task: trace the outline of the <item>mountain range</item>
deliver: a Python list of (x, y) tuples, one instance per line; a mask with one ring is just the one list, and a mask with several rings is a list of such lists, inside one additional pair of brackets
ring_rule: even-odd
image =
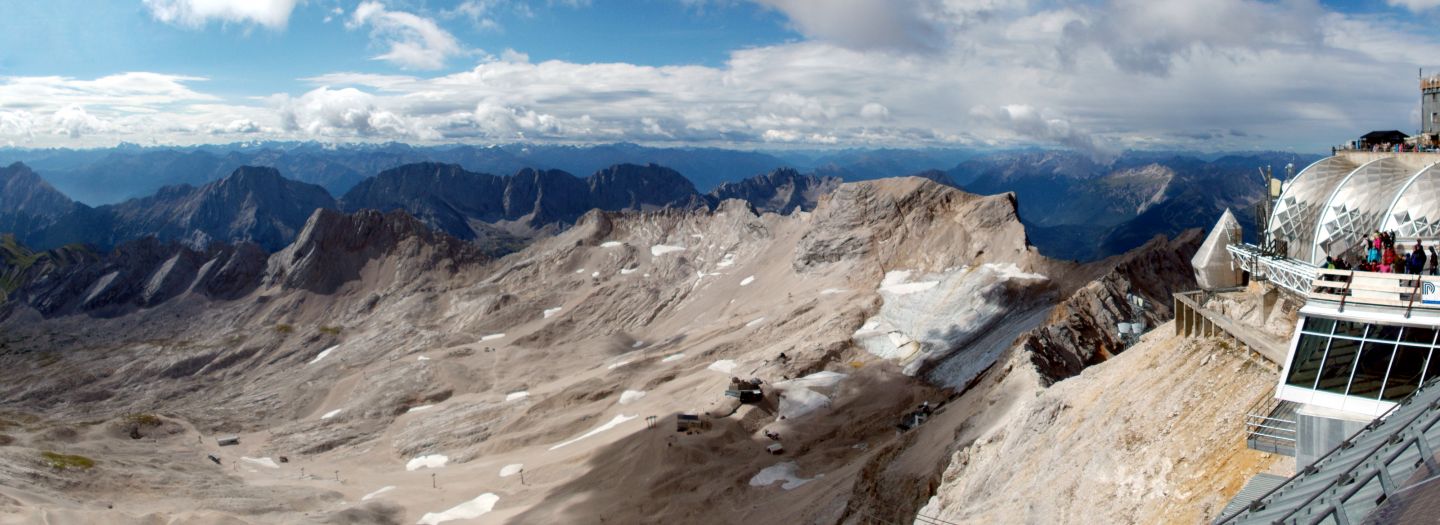
[(94, 208), (70, 200), (24, 164), (15, 163), (0, 172), (0, 230), (12, 233), (19, 243), (38, 250), (83, 243), (104, 250), (128, 241), (152, 236), (162, 241), (177, 241), (202, 251), (214, 243), (252, 243), (273, 252), (293, 242), (308, 218), (318, 209), (404, 211), (429, 226), (463, 240), (475, 242), (493, 256), (513, 251), (533, 237), (557, 231), (594, 208), (607, 211), (712, 208), (724, 199), (742, 199), (763, 211), (789, 212), (813, 208), (820, 196), (838, 184), (838, 180), (782, 170), (719, 188), (711, 194), (701, 194), (680, 172), (657, 165), (617, 164), (583, 179), (558, 170), (521, 169), (509, 177), (470, 172), (457, 165), (425, 162), (397, 167), (362, 181), (337, 200), (321, 186), (284, 178), (277, 168), (242, 166), (224, 178), (197, 187), (186, 184), (163, 187), (152, 195)]
[(1246, 232), (1254, 232), (1254, 207), (1264, 195), (1264, 183), (1257, 168), (1270, 165), (1281, 179), (1286, 164), (1294, 164), (1297, 171), (1321, 156), (1281, 152), (1263, 152), (1225, 155), (1208, 159), (1193, 154), (1171, 153), (1129, 153), (1108, 164), (1097, 163), (1089, 156), (1073, 152), (1049, 151), (1000, 154), (969, 159), (947, 172), (949, 179), (964, 190), (980, 194), (1015, 193), (1020, 203), (1020, 213), (1031, 241), (1049, 256), (1086, 261), (1122, 253), (1139, 246), (1157, 234), (1173, 235), (1190, 228), (1208, 228), (1227, 207), (1241, 219)]
[[(1015, 193), (1029, 240), (1048, 256), (1081, 261), (1096, 260), (1138, 247), (1156, 234), (1174, 235), (1189, 228), (1204, 226), (1227, 207), (1253, 232), (1253, 207), (1264, 193), (1257, 166), (1306, 165), (1318, 156), (1276, 152), (1212, 155), (1178, 152), (1129, 152), (1105, 163), (1082, 153), (1065, 151), (968, 152), (957, 150), (861, 150), (765, 153), (698, 148), (668, 149), (632, 145), (566, 146), (420, 147), (398, 144), (329, 148), (307, 143), (267, 143), (230, 147), (204, 146), (189, 149), (122, 147), (105, 150), (4, 150), (0, 155), (31, 158), (45, 169), (17, 163), (0, 171), (0, 232), (14, 232), (18, 241), (37, 250), (83, 242), (104, 249), (148, 234), (202, 248), (210, 241), (254, 242), (270, 252), (288, 244), (313, 209), (405, 211), (453, 236), (476, 243), (493, 256), (513, 251), (537, 235), (552, 234), (590, 209), (633, 210), (712, 208), (724, 199), (741, 198), (762, 211), (786, 212), (811, 208), (841, 182), (900, 175), (916, 175), (982, 195)], [(72, 200), (58, 188), (75, 187), (127, 195), (163, 181), (175, 182), (114, 203), (92, 207)], [(613, 159), (635, 159), (579, 171), (544, 166), (582, 167)]]

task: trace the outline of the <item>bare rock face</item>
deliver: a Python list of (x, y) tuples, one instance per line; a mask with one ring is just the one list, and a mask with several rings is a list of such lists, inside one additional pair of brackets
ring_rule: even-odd
[(34, 262), (11, 279), (16, 289), (8, 297), (15, 303), (32, 308), (46, 317), (80, 313), (100, 317), (111, 317), (126, 314), (136, 309), (152, 307), (191, 291), (216, 299), (231, 299), (250, 293), (258, 284), (265, 252), (253, 244), (234, 246), (217, 244), (202, 252), (175, 242), (163, 242), (151, 237), (122, 244), (113, 251), (101, 254), (84, 247), (69, 247), (33, 254)]
[(1027, 262), (1039, 257), (1029, 246), (1023, 226), (1019, 220), (1013, 195), (977, 196), (918, 177), (845, 184), (829, 196), (815, 212), (815, 227), (799, 241), (793, 265), (796, 271), (805, 272), (842, 260), (874, 253), (885, 265), (934, 270), (981, 262)]
[(840, 186), (841, 179), (837, 177), (821, 177), (813, 175), (802, 175), (792, 168), (781, 168), (768, 173), (738, 182), (729, 182), (722, 184), (709, 194), (714, 200), (739, 199), (747, 201), (760, 211), (788, 214), (796, 210), (812, 211), (823, 196), (828, 195)]
[(176, 186), (164, 188), (154, 196), (105, 207), (114, 217), (114, 238), (121, 240), (153, 235), (165, 240), (178, 240), (201, 250), (213, 242), (252, 242), (270, 250), (280, 249), (291, 241), (314, 209), (336, 207), (333, 198), (321, 187), (287, 179), (273, 168), (245, 166), (237, 169), (227, 177), (200, 187)]
[(52, 225), (62, 216), (81, 206), (54, 188), (24, 164), (18, 162), (0, 169), (0, 231), (13, 233), (22, 241)]
[(1052, 383), (1077, 374), (1089, 365), (1105, 360), (1123, 349), (1117, 328), (1118, 322), (1130, 320), (1133, 311), (1127, 296), (1133, 294), (1144, 299), (1149, 308), (1136, 312), (1148, 327), (1155, 327), (1173, 317), (1171, 298), (1173, 293), (1194, 289), (1196, 285), (1188, 260), (1203, 239), (1199, 230), (1190, 230), (1172, 240), (1159, 236), (1135, 251), (1119, 257), (1119, 262), (1104, 276), (1079, 289), (1053, 309), (1048, 323), (1032, 331), (1022, 339), (1021, 344), (1045, 382)]
[(324, 293), (332, 293), (346, 282), (360, 278), (362, 269), (373, 260), (390, 256), (399, 280), (442, 268), (452, 271), (459, 265), (482, 262), (485, 258), (476, 247), (432, 229), (404, 212), (381, 213), (373, 210), (363, 210), (349, 215), (331, 210), (321, 209), (315, 211), (294, 243), (270, 257), (264, 282), (268, 285)]

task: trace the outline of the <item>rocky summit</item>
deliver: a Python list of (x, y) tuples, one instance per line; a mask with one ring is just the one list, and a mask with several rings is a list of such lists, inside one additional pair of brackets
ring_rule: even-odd
[[(587, 210), (571, 226), (498, 258), (405, 212), (313, 210), (288, 245), (270, 254), (253, 243), (193, 245), (154, 239), (129, 241), (108, 252), (77, 248), (8, 252), (0, 271), (12, 291), (0, 312), (0, 362), (4, 368), (0, 510), (20, 521), (146, 523), (159, 519), (206, 523), (370, 522), (407, 523), (484, 502), (488, 521), (517, 523), (693, 521), (894, 522), (926, 515), (970, 516), (968, 472), (1019, 459), (1005, 451), (1019, 435), (976, 434), (1030, 417), (1030, 398), (1079, 380), (1103, 389), (1109, 376), (1090, 374), (1134, 353), (1109, 332), (1132, 294), (1163, 305), (1170, 292), (1194, 285), (1185, 254), (1198, 246), (1198, 234), (1156, 239), (1134, 253), (1090, 264), (1051, 260), (1028, 244), (1014, 195), (979, 196), (915, 177), (838, 185), (811, 208), (771, 214), (735, 198), (706, 207), (687, 192), (655, 193), (641, 184), (615, 198), (626, 210)], [(920, 403), (939, 409), (932, 420), (897, 434), (896, 427)], [(501, 196), (520, 196), (523, 188), (566, 188), (533, 171)], [(434, 164), (424, 171), (437, 182), (471, 176)], [(1040, 440), (1062, 439), (1062, 428), (1027, 421)], [(759, 398), (725, 394), (753, 377)], [(1118, 422), (1143, 404), (1095, 417)], [(1149, 515), (1116, 508), (1109, 515), (1120, 521)], [(1162, 324), (1170, 313), (1156, 309), (1145, 320)], [(664, 199), (666, 207), (631, 206), (646, 199)], [(792, 190), (809, 183), (779, 172)], [(617, 171), (591, 181), (630, 177)], [(987, 435), (985, 443), (955, 436)]]

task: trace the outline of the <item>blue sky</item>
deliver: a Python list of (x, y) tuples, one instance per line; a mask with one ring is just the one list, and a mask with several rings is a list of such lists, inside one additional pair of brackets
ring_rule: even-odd
[(272, 139), (341, 142), (394, 140), (414, 143), (613, 142), (741, 147), (1057, 146), (1108, 152), (1130, 148), (1279, 149), (1317, 150), (1372, 128), (1415, 128), (1415, 68), (1439, 68), (1440, 44), (1431, 28), (1440, 20), (1440, 0), (1374, 2), (1129, 0), (1070, 1), (1022, 0), (380, 0), (12, 0), (0, 5), (10, 29), (0, 33), (0, 145), (82, 147), (128, 142), (182, 144)]

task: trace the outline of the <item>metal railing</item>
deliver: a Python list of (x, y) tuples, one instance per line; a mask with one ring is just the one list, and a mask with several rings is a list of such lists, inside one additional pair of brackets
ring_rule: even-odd
[(1253, 450), (1295, 457), (1297, 437), (1297, 422), (1295, 418), (1295, 404), (1265, 395), (1246, 410), (1242, 427), (1246, 437), (1247, 447)]
[[(1311, 300), (1337, 301), (1342, 312), (1348, 303), (1403, 308), (1407, 318), (1414, 309), (1440, 310), (1440, 277), (1409, 274), (1386, 273), (1344, 270), (1317, 269), (1308, 295)], [(1433, 297), (1432, 302), (1424, 300), (1427, 295)]]
[(1252, 244), (1231, 244), (1227, 249), (1238, 266), (1250, 274), (1252, 279), (1268, 281), (1283, 289), (1290, 291), (1303, 297), (1310, 292), (1315, 275), (1316, 267), (1277, 254)]

